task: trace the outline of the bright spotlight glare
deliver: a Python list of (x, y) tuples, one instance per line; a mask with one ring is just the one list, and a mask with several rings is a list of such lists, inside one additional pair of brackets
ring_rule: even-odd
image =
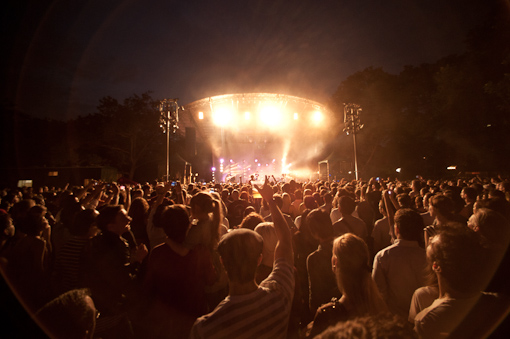
[(222, 157), (220, 160), (221, 165), (222, 164), (224, 163), (224, 159)]
[(280, 110), (276, 107), (272, 106), (266, 106), (261, 109), (260, 116), (260, 120), (261, 120), (263, 124), (273, 127), (278, 127), (282, 118)]
[(232, 120), (233, 116), (232, 112), (229, 109), (225, 108), (220, 108), (214, 112), (213, 119), (214, 124), (218, 126), (224, 126), (228, 125), (231, 120)]
[(321, 112), (317, 111), (313, 113), (312, 118), (315, 123), (319, 123), (322, 122), (323, 118), (323, 116)]
[(199, 112), (198, 114), (198, 118), (201, 120), (205, 119), (204, 118), (204, 113), (203, 112)]
[(396, 171), (398, 173), (402, 172), (401, 171), (401, 168), (397, 168)]
[(245, 120), (250, 120), (251, 118), (250, 112), (245, 112)]
[(217, 170), (215, 169), (217, 168), (213, 167), (211, 168), (212, 172), (215, 172)]
[(298, 113), (294, 113), (294, 120), (298, 120)]

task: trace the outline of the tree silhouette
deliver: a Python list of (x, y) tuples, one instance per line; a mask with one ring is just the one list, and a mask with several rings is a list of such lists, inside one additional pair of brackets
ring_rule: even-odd
[(106, 165), (110, 165), (127, 174), (130, 178), (134, 178), (137, 170), (146, 165), (152, 165), (156, 168), (164, 153), (165, 149), (162, 144), (163, 138), (158, 122), (160, 113), (157, 107), (158, 101), (152, 98), (149, 92), (138, 95), (133, 95), (125, 99), (122, 103), (108, 95), (100, 100), (97, 113), (80, 119), (77, 123), (83, 134), (81, 137), (86, 140), (80, 148), (82, 159), (88, 157), (88, 161), (99, 161)]

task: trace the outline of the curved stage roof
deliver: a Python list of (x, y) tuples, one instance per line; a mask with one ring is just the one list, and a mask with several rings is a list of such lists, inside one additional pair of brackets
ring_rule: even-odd
[[(227, 94), (203, 98), (190, 103), (183, 106), (184, 110), (180, 115), (180, 125), (187, 127), (195, 127), (197, 130), (197, 141), (207, 141), (222, 129), (214, 123), (214, 115), (218, 112), (227, 108), (233, 116), (234, 122), (222, 128), (232, 131), (255, 135), (267, 130), (262, 124), (257, 124), (257, 117), (265, 107), (271, 106), (279, 111), (278, 122), (274, 113), (269, 112), (270, 118), (274, 120), (273, 125), (280, 125), (275, 127), (282, 128), (290, 127), (289, 124), (307, 126), (309, 123), (307, 116), (320, 112), (324, 118), (330, 118), (332, 114), (325, 105), (308, 99), (284, 94), (270, 93), (239, 93), (237, 94)], [(251, 116), (250, 121), (246, 121), (246, 112), (250, 112)]]

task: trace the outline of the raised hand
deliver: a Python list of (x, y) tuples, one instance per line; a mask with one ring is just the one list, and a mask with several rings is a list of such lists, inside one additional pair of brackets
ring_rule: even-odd
[(264, 185), (261, 187), (256, 184), (255, 183), (255, 187), (265, 201), (269, 202), (272, 201), (273, 197), (273, 189), (269, 183), (268, 177), (266, 174), (265, 178)]

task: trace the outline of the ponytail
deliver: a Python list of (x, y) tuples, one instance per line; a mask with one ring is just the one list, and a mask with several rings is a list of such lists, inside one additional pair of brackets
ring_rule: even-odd
[(215, 199), (211, 200), (212, 209), (212, 213), (213, 215), (211, 225), (212, 242), (212, 246), (214, 249), (218, 247), (217, 246), (219, 241), (220, 233), (220, 228), (222, 224), (223, 218), (222, 207), (221, 202)]

